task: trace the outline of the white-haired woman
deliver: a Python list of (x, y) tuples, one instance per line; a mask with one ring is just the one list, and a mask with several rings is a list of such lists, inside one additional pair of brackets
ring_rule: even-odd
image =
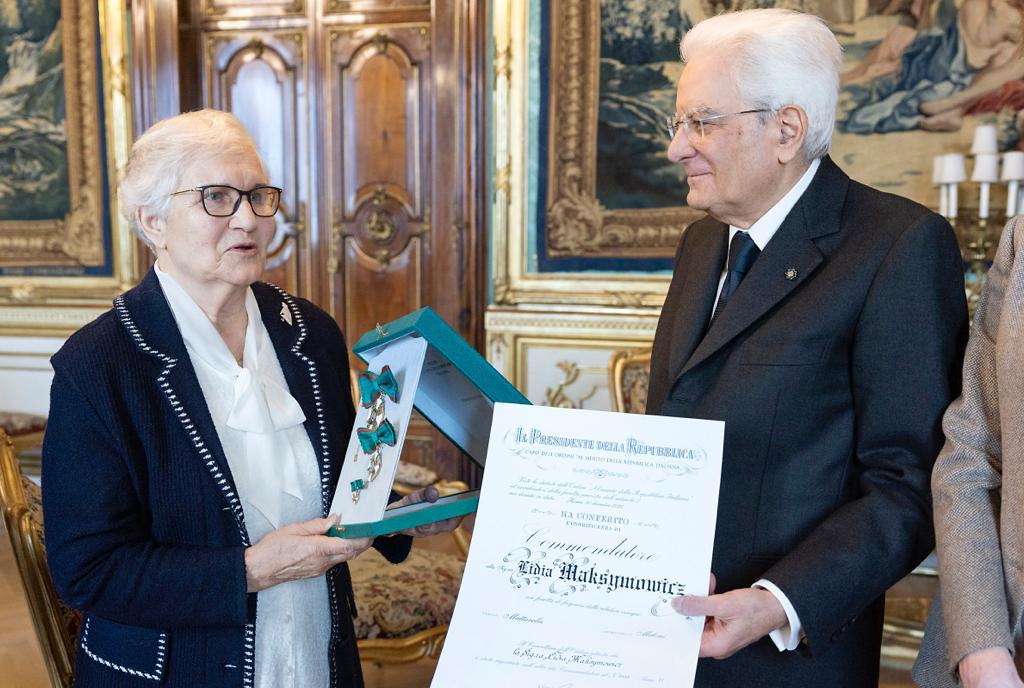
[[(346, 562), (371, 545), (370, 540), (341, 540), (323, 535), (335, 519), (327, 513), (354, 417), (345, 342), (333, 319), (310, 303), (260, 281), (282, 191), (272, 186), (253, 141), (236, 117), (213, 109), (174, 116), (153, 126), (135, 144), (119, 193), (123, 212), (156, 256), (156, 263), (140, 284), (115, 300), (113, 309), (72, 336), (52, 360), (55, 372), (43, 462), (43, 492), (49, 565), (60, 596), (84, 613), (76, 665), (77, 685), (111, 687), (152, 685), (301, 687), (362, 685), (351, 617), (355, 609)], [(411, 539), (400, 535), (372, 542), (392, 562), (406, 557)]]

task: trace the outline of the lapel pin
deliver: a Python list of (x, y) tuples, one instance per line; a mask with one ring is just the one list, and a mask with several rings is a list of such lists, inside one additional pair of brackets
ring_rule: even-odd
[(282, 303), (280, 314), (282, 320), (284, 321), (290, 326), (293, 324), (292, 315), (288, 308), (286, 303)]
[(797, 269), (794, 267), (790, 267), (786, 269), (784, 275), (786, 280), (790, 281), (794, 281), (797, 277), (798, 273)]

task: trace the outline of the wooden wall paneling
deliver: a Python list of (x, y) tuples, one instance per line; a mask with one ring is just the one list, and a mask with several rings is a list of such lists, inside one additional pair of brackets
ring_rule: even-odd
[(432, 181), (427, 174), (431, 158), (426, 133), (430, 106), (429, 24), (407, 24), (330, 28), (327, 59), (329, 137), (325, 149), (325, 171), (330, 184), (328, 214), (331, 219), (332, 257), (329, 269), (333, 283), (331, 311), (353, 339), (377, 324), (424, 306), (423, 261), (429, 257), (422, 244), (431, 229), (428, 199)]
[(305, 99), (306, 33), (300, 30), (274, 31), (205, 31), (205, 42), (203, 78), (206, 103), (213, 107), (230, 111), (239, 117), (253, 136), (267, 165), (272, 183), (284, 189), (281, 208), (277, 217), (277, 231), (270, 247), (268, 265), (263, 278), (280, 285), (291, 293), (304, 294), (311, 290), (309, 277), (300, 262), (302, 252), (298, 249), (308, 222), (308, 145), (305, 145), (308, 115)]
[(478, 346), (482, 343), (482, 314), (485, 304), (481, 287), (484, 280), (478, 272), (486, 264), (482, 259), (477, 233), (485, 224), (479, 213), (486, 159), (478, 158), (481, 129), (476, 126), (486, 89), (482, 66), (485, 53), (476, 53), (478, 49), (486, 50), (486, 41), (475, 44), (474, 22), (482, 18), (477, 14), (480, 3), (464, 0), (460, 2), (435, 3), (431, 52), (434, 65), (434, 82), (436, 93), (434, 101), (432, 142), (434, 157), (433, 221), (435, 225), (432, 265), (437, 308), (468, 340)]
[(180, 112), (179, 89), (179, 38), (177, 32), (165, 30), (170, 26), (178, 26), (179, 16), (177, 0), (129, 0), (131, 43), (130, 58), (132, 63), (133, 103), (134, 128), (137, 137), (157, 121)]
[[(451, 206), (454, 212), (451, 224), (453, 235), (452, 269), (457, 279), (460, 295), (458, 307), (451, 320), (463, 336), (480, 351), (485, 351), (484, 314), (486, 309), (487, 261), (485, 230), (487, 223), (486, 177), (488, 170), (486, 107), (490, 97), (487, 75), (487, 49), (489, 34), (488, 3), (470, 0), (444, 4), (448, 12), (437, 11), (437, 24), (451, 23), (452, 31), (435, 31), (433, 52), (439, 68), (452, 76), (437, 91), (451, 93), (454, 115), (451, 119), (437, 118), (437, 125), (449, 127), (452, 132), (454, 154), (451, 160), (457, 182)], [(473, 462), (462, 458), (460, 473), (463, 480), (473, 485), (479, 485), (483, 471)], [(435, 207), (444, 207), (444, 203), (437, 201)], [(442, 164), (442, 156), (437, 156), (437, 164)]]

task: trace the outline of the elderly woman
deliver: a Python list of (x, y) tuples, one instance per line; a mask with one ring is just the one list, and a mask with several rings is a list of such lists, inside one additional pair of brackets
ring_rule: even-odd
[(1021, 677), (1024, 666), (1024, 411), (1024, 216), (1018, 216), (1007, 225), (975, 316), (973, 331), (965, 356), (962, 396), (949, 407), (942, 422), (947, 441), (937, 460), (932, 477), (941, 596), (935, 600), (913, 678), (924, 688), (941, 688), (962, 685), (968, 688), (1024, 688)]
[[(344, 540), (323, 535), (337, 519), (327, 514), (354, 418), (345, 342), (333, 319), (313, 305), (261, 281), (280, 199), (248, 133), (233, 115), (206, 109), (173, 117), (154, 125), (135, 143), (119, 194), (123, 212), (157, 257), (155, 266), (137, 287), (116, 298), (114, 308), (75, 334), (54, 357), (50, 417), (44, 448), (43, 493), (49, 565), (58, 591), (66, 602), (84, 612), (76, 665), (78, 686), (215, 686), (314, 687), (362, 685), (351, 616), (355, 611), (347, 562), (371, 545), (370, 540)], [(405, 534), (372, 542), (393, 563), (406, 558), (411, 540)]]

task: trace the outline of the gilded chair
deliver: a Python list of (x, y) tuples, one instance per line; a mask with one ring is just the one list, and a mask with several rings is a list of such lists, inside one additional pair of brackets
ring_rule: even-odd
[(612, 397), (612, 411), (641, 414), (645, 413), (650, 372), (651, 348), (614, 352), (609, 360), (609, 387)]
[(40, 453), (47, 420), (45, 416), (27, 413), (10, 411), (0, 411), (0, 430), (6, 433), (10, 440), (24, 472), (36, 475), (40, 474)]
[(70, 687), (73, 683), (75, 650), (81, 614), (65, 605), (58, 598), (48, 570), (43, 533), (43, 519), (40, 488), (20, 472), (12, 443), (6, 434), (0, 429), (0, 503), (3, 509), (3, 517), (27, 600), (30, 613), (52, 685), (56, 687)]
[(913, 665), (920, 648), (931, 603), (938, 588), (938, 578), (933, 555), (910, 574), (887, 591), (883, 626), (881, 664), (892, 669), (909, 670)]

